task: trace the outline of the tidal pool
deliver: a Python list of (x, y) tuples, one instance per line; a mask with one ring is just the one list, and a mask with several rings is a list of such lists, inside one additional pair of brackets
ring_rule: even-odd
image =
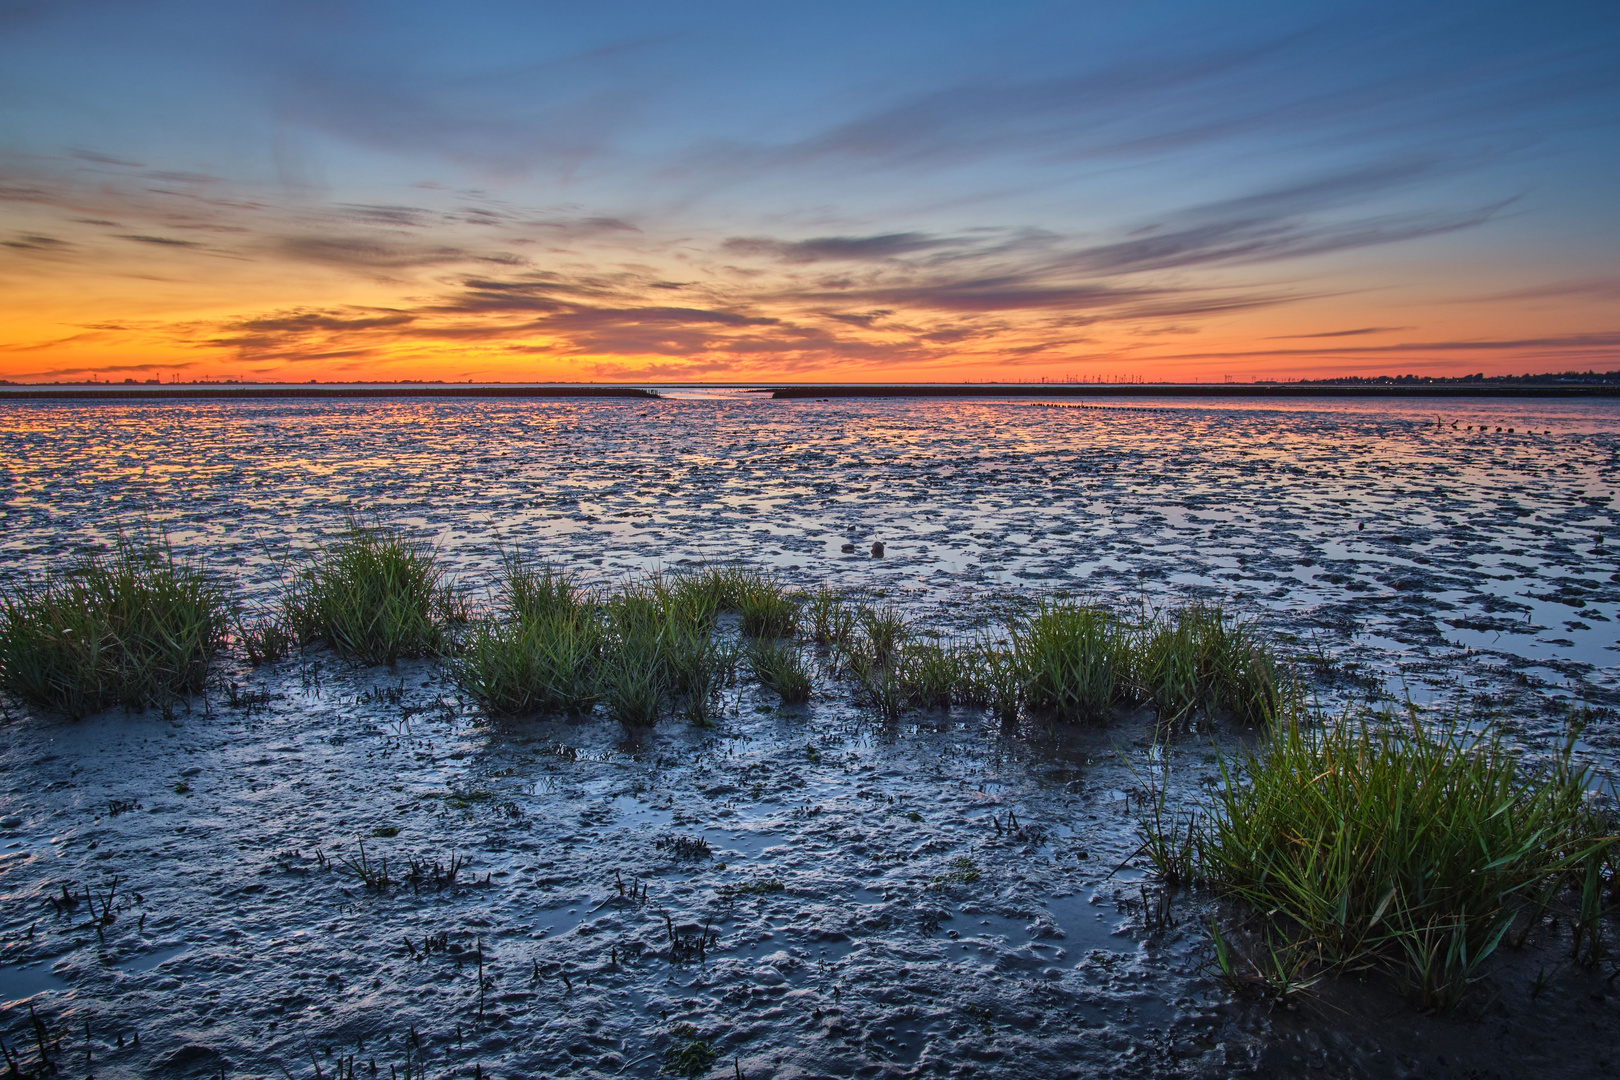
[[(75, 723), (11, 708), (0, 729), (0, 1039), (33, 1062), (32, 1006), (53, 1061), (100, 1076), (248, 1076), (380, 1075), (653, 1076), (694, 1039), (709, 1045), (713, 1076), (846, 1076), (1605, 1075), (1620, 1052), (1609, 971), (1571, 968), (1566, 939), (1505, 959), (1477, 1010), (1421, 1018), (1387, 985), (1346, 980), (1293, 1009), (1231, 998), (1206, 976), (1208, 897), (1176, 895), (1164, 924), (1131, 857), (1144, 783), (1191, 792), (1212, 775), (1214, 754), (1251, 736), (1227, 729), (1161, 742), (1146, 712), (1090, 729), (1004, 728), (974, 710), (916, 713), (884, 726), (829, 677), (808, 706), (783, 707), (755, 687), (734, 688), (713, 731), (669, 719), (637, 738), (603, 718), (487, 723), (431, 663), (360, 669), (317, 651), (257, 670), (223, 660), (216, 690), (178, 715), (107, 713)], [(1588, 710), (1581, 751), (1605, 781), (1617, 764), (1620, 406), (1603, 402), (1230, 403), (1167, 400), (1080, 410), (992, 400), (777, 402), (740, 392), (670, 392), (663, 401), (305, 401), (0, 405), (0, 571), (11, 581), (143, 527), (237, 578), (248, 601), (271, 598), (290, 560), (356, 517), (405, 524), (435, 538), (459, 579), (481, 596), (504, 549), (524, 549), (605, 582), (650, 569), (733, 558), (891, 602), (944, 635), (996, 630), (1018, 600), (1057, 590), (1126, 606), (1208, 597), (1259, 620), (1300, 663), (1327, 704), (1392, 694), (1492, 714), (1531, 756), (1554, 744), (1574, 707)], [(367, 867), (386, 857), (396, 883), (379, 891), (355, 876), (363, 841)], [(403, 881), (412, 861), (458, 867), (454, 881)], [(702, 836), (709, 858), (676, 858), (659, 840)]]

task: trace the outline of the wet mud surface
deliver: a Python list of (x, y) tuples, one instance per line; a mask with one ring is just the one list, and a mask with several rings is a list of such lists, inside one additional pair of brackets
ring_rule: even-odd
[[(1620, 1017), (1606, 970), (1573, 969), (1558, 930), (1504, 960), (1474, 1004), (1451, 1016), (1418, 1016), (1394, 986), (1338, 980), (1293, 1009), (1233, 999), (1205, 975), (1209, 897), (1177, 894), (1164, 912), (1129, 860), (1145, 781), (1185, 794), (1212, 776), (1209, 734), (1156, 744), (1147, 713), (1094, 729), (1002, 729), (974, 710), (914, 714), (888, 728), (851, 702), (850, 687), (823, 678), (810, 705), (785, 709), (755, 687), (734, 688), (713, 731), (668, 720), (638, 738), (602, 718), (491, 724), (471, 711), (431, 663), (363, 669), (314, 653), (257, 670), (222, 662), (215, 689), (180, 715), (108, 713), (76, 723), (10, 710), (0, 742), (0, 1038), (33, 1061), (32, 1005), (64, 1076), (308, 1076), (377, 1065), (380, 1075), (655, 1076), (696, 1038), (713, 1048), (713, 1076), (1492, 1076), (1613, 1074)], [(361, 513), (423, 528), (468, 586), (483, 588), (504, 544), (543, 552), (603, 581), (633, 570), (734, 557), (892, 601), (945, 634), (990, 627), (1017, 597), (1057, 588), (1120, 604), (1208, 595), (1259, 618), (1297, 654), (1328, 701), (1388, 692), (1487, 705), (1532, 754), (1558, 736), (1572, 702), (1596, 708), (1581, 751), (1607, 777), (1614, 767), (1616, 677), (1618, 418), (1605, 403), (1448, 403), (1435, 407), (1138, 405), (1084, 410), (973, 402), (763, 402), (744, 397), (633, 402), (28, 405), (0, 410), (4, 572), (21, 575), (146, 521), (267, 597), (286, 558)]]

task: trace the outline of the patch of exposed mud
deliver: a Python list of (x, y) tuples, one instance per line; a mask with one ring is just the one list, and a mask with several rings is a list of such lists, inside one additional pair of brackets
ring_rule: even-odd
[[(1620, 616), (1619, 409), (1614, 402), (1154, 402), (1158, 411), (1057, 409), (997, 401), (774, 401), (708, 396), (655, 401), (31, 403), (0, 406), (0, 547), (9, 573), (26, 572), (145, 520), (265, 591), (287, 559), (356, 512), (419, 527), (439, 539), (452, 563), (477, 582), (494, 569), (499, 544), (529, 546), (600, 577), (694, 561), (743, 558), (805, 582), (829, 580), (889, 593), (947, 618), (982, 620), (997, 596), (1060, 588), (1124, 601), (1208, 594), (1255, 613), (1385, 689), (1425, 699), (1460, 689), (1498, 701), (1571, 695), (1612, 705), (1620, 701), (1615, 619)], [(874, 539), (886, 544), (883, 560), (866, 555)]]
[[(1207, 1028), (1209, 1009), (1188, 980), (1197, 935), (1144, 933), (1136, 870), (1107, 875), (1130, 854), (1129, 762), (1145, 753), (1145, 718), (1045, 745), (986, 728), (977, 714), (933, 714), (884, 730), (836, 700), (779, 710), (744, 688), (716, 731), (668, 725), (636, 742), (601, 720), (488, 726), (463, 708), (426, 665), (402, 669), (407, 689), (396, 705), (368, 701), (380, 673), (331, 664), (289, 664), (244, 676), (270, 692), (270, 705), (162, 718), (108, 714), (75, 724), (36, 718), (6, 728), (9, 794), (2, 992), (15, 1003), (31, 994), (78, 1055), (89, 1020), (98, 1075), (146, 1075), (189, 1046), (211, 1049), (206, 1069), (268, 1076), (351, 1053), (402, 1069), (413, 1030), (436, 1075), (466, 1066), (510, 1076), (656, 1074), (677, 1025), (691, 1024), (746, 1075), (955, 1073), (969, 1061), (1032, 1075), (1131, 1060), (1176, 1031)], [(452, 883), (410, 879), (411, 859), (444, 869), (463, 858)], [(357, 877), (363, 843), (367, 869), (386, 867), (395, 884), (373, 889)], [(708, 855), (674, 854), (674, 837), (703, 838)]]
[[(30, 1004), (61, 1067), (102, 1076), (331, 1076), (351, 1056), (363, 1075), (426, 1065), (428, 1075), (653, 1076), (687, 1024), (716, 1051), (714, 1076), (845, 1076), (1606, 1075), (1615, 1059), (1615, 1000), (1599, 974), (1568, 968), (1556, 929), (1536, 951), (1508, 956), (1471, 1011), (1421, 1018), (1394, 988), (1341, 980), (1292, 1010), (1229, 997), (1203, 975), (1207, 897), (1175, 896), (1169, 926), (1155, 925), (1132, 855), (1134, 814), (1149, 770), (1182, 793), (1210, 778), (1212, 747), (1194, 737), (1154, 752), (1146, 715), (1125, 715), (1104, 730), (1003, 731), (972, 710), (916, 715), (885, 729), (828, 682), (810, 706), (783, 709), (744, 687), (714, 731), (667, 722), (637, 740), (603, 719), (487, 725), (426, 665), (354, 670), (325, 655), (217, 677), (247, 689), (234, 709), (220, 690), (178, 718), (110, 713), (77, 723), (13, 713), (0, 735), (0, 1038), (31, 1056)], [(888, 596), (941, 629), (968, 629), (1017, 594), (1059, 587), (1118, 601), (1216, 595), (1333, 660), (1317, 673), (1330, 696), (1392, 686), (1489, 697), (1530, 748), (1557, 734), (1568, 698), (1614, 701), (1616, 435), (1609, 405), (1460, 405), (1397, 410), (1181, 406), (1147, 416), (975, 402), (693, 402), (14, 405), (1, 412), (6, 570), (31, 570), (144, 517), (268, 591), (280, 559), (358, 509), (435, 531), (455, 568), (479, 581), (501, 542), (531, 544), (596, 574), (733, 556)], [(1590, 758), (1609, 767), (1616, 731), (1601, 716), (1585, 734)], [(1453, 431), (1451, 419), (1519, 429), (1510, 437)], [(386, 860), (390, 886), (371, 888), (355, 874), (373, 872)], [(671, 842), (701, 837), (708, 857)]]

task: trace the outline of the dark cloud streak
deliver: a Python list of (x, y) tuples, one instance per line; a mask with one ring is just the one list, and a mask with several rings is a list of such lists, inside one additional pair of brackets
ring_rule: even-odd
[(159, 236), (139, 234), (120, 234), (119, 238), (144, 244), (169, 247), (186, 248), (195, 248), (203, 246), (198, 242)]
[(1340, 338), (1367, 335), (1413, 329), (1409, 325), (1399, 327), (1370, 327), (1305, 334), (1283, 335), (1270, 336), (1267, 340), (1290, 340)]
[(821, 237), (797, 241), (786, 241), (763, 237), (738, 237), (725, 240), (723, 247), (726, 251), (738, 254), (775, 256), (788, 263), (808, 263), (822, 261), (851, 261), (884, 260), (950, 245), (953, 241), (912, 232), (859, 237), (843, 236)]

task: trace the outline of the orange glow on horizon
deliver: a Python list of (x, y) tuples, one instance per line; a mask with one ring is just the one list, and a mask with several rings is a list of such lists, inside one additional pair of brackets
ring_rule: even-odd
[(658, 236), (572, 220), (543, 227), (571, 232), (566, 243), (539, 244), (518, 226), (495, 242), (467, 228), (446, 230), (430, 243), (400, 229), (338, 222), (337, 211), (196, 198), (183, 213), (98, 190), (61, 195), (0, 250), (0, 378), (12, 381), (474, 382), (848, 382), (1077, 381), (1212, 382), (1386, 374), (1487, 375), (1608, 368), (1620, 357), (1614, 285), (1595, 273), (1529, 289), (1503, 261), (1474, 259), (1467, 274), (1454, 271), (1467, 251), (1422, 263), (1293, 267), (1291, 272), (1218, 268), (1168, 275), (1144, 271), (1083, 273), (1045, 255), (1011, 267), (989, 242), (961, 239), (960, 271), (898, 257), (811, 261), (780, 241)]

